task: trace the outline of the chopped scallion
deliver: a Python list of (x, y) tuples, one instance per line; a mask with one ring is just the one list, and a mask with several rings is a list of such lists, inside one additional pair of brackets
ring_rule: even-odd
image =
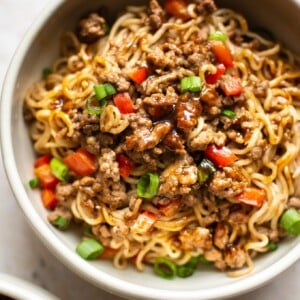
[(89, 238), (84, 240), (77, 246), (76, 251), (81, 257), (87, 260), (90, 260), (95, 259), (101, 255), (104, 251), (104, 248), (99, 242), (92, 238)]
[(281, 227), (287, 231), (289, 233), (293, 235), (299, 235), (300, 233), (300, 214), (296, 209), (292, 208), (291, 208), (287, 210), (286, 210), (281, 217), (280, 222)]
[(38, 178), (34, 178), (30, 180), (29, 183), (30, 188), (33, 189), (38, 187), (40, 182)]
[(142, 198), (150, 199), (154, 197), (157, 193), (159, 185), (159, 176), (151, 173), (147, 173), (140, 177), (140, 178), (137, 185), (137, 193), (139, 197), (144, 197)]
[(177, 266), (176, 273), (177, 276), (182, 278), (186, 278), (191, 276), (194, 273), (195, 269), (191, 267), (184, 265), (180, 266)]
[(198, 167), (198, 181), (200, 184), (204, 184), (209, 178), (212, 174), (216, 172), (216, 169), (214, 165), (209, 159), (205, 158), (203, 158)]
[(202, 89), (202, 82), (200, 77), (198, 76), (188, 76), (190, 77), (185, 77), (181, 79), (180, 88), (181, 86), (181, 92), (193, 92), (191, 93), (200, 92)]
[(46, 68), (43, 69), (42, 74), (44, 79), (48, 77), (52, 72), (51, 68), (46, 67)]
[(270, 250), (268, 251), (273, 251), (277, 250), (278, 246), (277, 244), (271, 241), (270, 240), (267, 246), (267, 248)]
[(103, 99), (100, 101), (98, 101), (95, 97), (95, 95), (94, 95), (90, 97), (86, 100), (86, 108), (88, 113), (91, 114), (100, 115), (103, 111), (107, 103), (108, 102), (104, 99)]
[(163, 278), (167, 279), (171, 279), (175, 277), (176, 273), (176, 264), (172, 261), (168, 259), (163, 257), (159, 257), (158, 259), (157, 257), (154, 263), (154, 270), (157, 275)]
[(224, 33), (220, 31), (216, 31), (214, 32), (209, 35), (209, 40), (215, 40), (225, 42), (227, 39), (227, 35)]
[(54, 220), (53, 224), (54, 226), (62, 230), (64, 230), (68, 228), (69, 224), (69, 220), (68, 220), (65, 218), (61, 216), (59, 216)]
[(111, 96), (117, 93), (116, 89), (115, 88), (112, 84), (108, 83), (103, 83), (105, 84), (102, 84), (94, 86), (94, 89), (96, 97), (99, 100), (105, 99), (106, 97)]
[(185, 278), (191, 276), (197, 268), (199, 263), (199, 261), (198, 257), (192, 257), (187, 263), (181, 266), (177, 266), (177, 273), (176, 273), (178, 277)]
[(88, 236), (91, 236), (92, 234), (92, 230), (91, 226), (85, 223), (83, 225), (83, 233)]
[(229, 109), (223, 109), (221, 113), (222, 115), (227, 117), (231, 119), (234, 119), (236, 117), (236, 113), (233, 111)]
[(204, 256), (205, 255), (201, 255), (196, 258), (198, 258), (198, 262), (208, 266), (213, 264), (213, 262), (207, 260)]
[(57, 158), (52, 158), (50, 162), (50, 167), (51, 171), (55, 177), (64, 182), (68, 181), (67, 180), (68, 172), (69, 170), (66, 164), (65, 164), (60, 160)]

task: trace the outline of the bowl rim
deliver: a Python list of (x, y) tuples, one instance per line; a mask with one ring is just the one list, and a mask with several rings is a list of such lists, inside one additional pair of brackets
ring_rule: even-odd
[[(11, 104), (13, 97), (13, 92), (17, 82), (17, 78), (20, 67), (25, 56), (30, 47), (31, 43), (51, 16), (66, 1), (62, 0), (51, 0), (45, 7), (26, 33), (14, 54), (10, 64), (3, 83), (0, 107), (0, 143), (4, 169), (15, 198), (23, 213), (33, 230), (45, 245), (61, 262), (78, 275), (96, 286), (114, 294), (125, 297), (144, 299), (173, 299), (175, 300), (186, 299), (192, 300), (225, 298), (238, 295), (249, 291), (255, 289), (264, 284), (288, 268), (300, 258), (300, 243), (293, 246), (289, 253), (281, 258), (273, 264), (253, 276), (246, 277), (242, 278), (238, 281), (222, 286), (222, 288), (216, 287), (206, 289), (187, 291), (159, 289), (143, 286), (125, 281), (108, 274), (93, 266), (81, 258), (73, 251), (68, 248), (50, 229), (42, 218), (33, 207), (18, 173), (14, 155), (11, 131), (12, 113), (12, 106), (7, 104)], [(299, 6), (299, 0), (294, 2)]]
[(41, 299), (48, 300), (58, 300), (58, 298), (39, 286), (35, 285), (32, 283), (8, 274), (0, 273), (0, 295), (4, 294), (3, 295), (15, 298), (16, 299), (24, 299), (37, 300)]

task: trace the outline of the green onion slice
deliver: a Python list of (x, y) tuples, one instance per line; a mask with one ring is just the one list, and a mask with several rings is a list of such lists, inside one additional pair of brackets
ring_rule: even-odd
[(229, 109), (223, 109), (221, 113), (222, 115), (227, 117), (231, 119), (234, 119), (236, 117), (236, 113), (233, 111)]
[(197, 257), (199, 263), (201, 263), (208, 266), (213, 264), (213, 262), (207, 260), (204, 256), (205, 255), (201, 255)]
[(92, 230), (91, 226), (85, 223), (83, 225), (83, 231), (84, 235), (89, 236), (93, 235), (92, 234)]
[(51, 68), (46, 67), (46, 68), (43, 69), (42, 74), (44, 79), (48, 77), (52, 72)]
[(68, 228), (70, 221), (65, 218), (61, 216), (59, 216), (54, 220), (53, 225), (62, 230), (64, 230)]
[(300, 214), (296, 209), (292, 208), (291, 208), (287, 210), (286, 210), (281, 217), (280, 222), (281, 227), (287, 231), (289, 233), (293, 235), (299, 235), (300, 233)]
[(202, 89), (202, 82), (200, 77), (198, 76), (188, 76), (190, 77), (185, 77), (181, 79), (181, 80), (180, 86), (182, 94), (184, 92), (193, 92), (191, 93), (200, 92)]
[(177, 273), (176, 273), (178, 277), (185, 278), (191, 276), (197, 268), (199, 263), (199, 261), (198, 257), (192, 257), (187, 263), (181, 266), (177, 266)]
[(224, 33), (220, 31), (216, 31), (214, 32), (209, 35), (209, 40), (215, 40), (225, 42), (227, 39), (227, 35)]
[(199, 262), (199, 258), (197, 257), (192, 257), (185, 265), (195, 269), (198, 267)]
[(195, 269), (191, 267), (184, 265), (180, 266), (177, 266), (176, 273), (177, 276), (182, 278), (186, 278), (192, 276), (195, 270)]
[(139, 197), (144, 197), (142, 198), (150, 199), (154, 197), (157, 193), (159, 185), (159, 176), (151, 173), (147, 173), (140, 177), (140, 178), (137, 185), (137, 193)]
[(158, 259), (157, 257), (154, 263), (154, 270), (157, 275), (163, 278), (168, 279), (173, 279), (176, 274), (176, 264), (172, 261), (168, 259), (163, 257), (159, 257)]
[(213, 163), (209, 159), (205, 158), (203, 158), (198, 167), (198, 181), (200, 184), (204, 184), (210, 177), (212, 174), (216, 172), (216, 169)]
[(38, 178), (34, 178), (30, 180), (29, 183), (30, 188), (33, 189), (38, 187), (40, 182)]
[(92, 238), (90, 238), (83, 240), (76, 248), (76, 252), (83, 258), (87, 260), (90, 260), (95, 259), (101, 255), (104, 251), (104, 248), (99, 242)]
[(102, 84), (94, 86), (94, 89), (96, 97), (99, 100), (105, 99), (107, 97), (116, 94), (117, 92), (115, 88), (112, 84), (108, 83), (103, 83), (105, 84)]
[(50, 167), (51, 171), (55, 177), (64, 182), (68, 181), (67, 180), (68, 172), (69, 170), (66, 164), (65, 164), (60, 160), (57, 158), (52, 158), (50, 162)]
[(271, 241), (270, 240), (267, 246), (267, 248), (270, 250), (268, 251), (273, 251), (277, 250), (278, 246), (277, 244)]
[(87, 99), (86, 104), (86, 108), (89, 114), (91, 114), (100, 115), (103, 111), (107, 103), (108, 102), (104, 99), (103, 99), (100, 101), (97, 100), (95, 96), (96, 95), (93, 95)]

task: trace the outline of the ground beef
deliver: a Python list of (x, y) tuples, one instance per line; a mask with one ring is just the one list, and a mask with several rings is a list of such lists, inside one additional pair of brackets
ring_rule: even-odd
[(230, 207), (230, 211), (228, 216), (227, 219), (228, 223), (232, 224), (233, 225), (238, 225), (245, 224), (248, 222), (249, 216), (249, 208), (248, 206), (246, 210), (246, 206), (242, 206), (238, 204), (235, 204)]
[(167, 69), (172, 68), (172, 69), (176, 66), (181, 65), (180, 61), (182, 52), (175, 44), (171, 43), (165, 43), (158, 47), (156, 48), (152, 51), (148, 53), (146, 58), (147, 62), (149, 65), (159, 69)]
[(247, 254), (245, 250), (241, 247), (239, 246), (235, 246), (237, 247), (231, 247), (227, 250), (225, 252), (224, 258), (225, 262), (229, 268), (234, 269), (242, 268), (246, 263), (247, 259)]
[(226, 268), (226, 264), (223, 259), (222, 252), (218, 250), (214, 247), (210, 248), (210, 249), (205, 251), (204, 254), (205, 259), (210, 262), (214, 262), (215, 267), (221, 270), (223, 270)]
[(217, 197), (222, 198), (232, 198), (237, 195), (241, 193), (248, 185), (247, 181), (239, 170), (238, 168), (232, 167), (225, 167), (221, 170), (218, 170), (213, 176), (208, 188), (211, 193)]
[(126, 154), (130, 159), (132, 161), (138, 166), (139, 165), (143, 165), (147, 166), (147, 169), (152, 171), (160, 169), (159, 168), (159, 167), (161, 159), (159, 154), (153, 152), (155, 151), (151, 150), (153, 149), (140, 152), (136, 152), (135, 149), (130, 150), (130, 151), (126, 148), (125, 147)]
[(112, 238), (112, 235), (110, 230), (107, 225), (106, 225), (98, 224), (100, 225), (92, 226), (92, 232), (95, 236), (95, 237), (99, 239), (101, 243), (104, 247), (110, 247), (110, 243)]
[(56, 195), (58, 202), (62, 203), (61, 204), (65, 203), (66, 204), (71, 203), (75, 198), (77, 190), (71, 183), (60, 183), (56, 185)]
[(133, 135), (129, 136), (126, 137), (126, 145), (128, 150), (130, 150), (134, 149), (139, 152), (140, 151), (142, 151), (153, 148), (160, 143), (171, 130), (172, 129), (172, 125), (168, 122), (159, 122), (151, 128), (145, 128), (135, 131)]
[(101, 149), (101, 154), (99, 160), (99, 170), (96, 176), (96, 182), (101, 185), (101, 190), (95, 195), (100, 203), (104, 203), (108, 205), (113, 209), (119, 208), (128, 205), (128, 197), (126, 193), (126, 188), (125, 183), (121, 182), (120, 179), (119, 166), (116, 160), (116, 155), (114, 151), (108, 148)]
[(78, 37), (81, 42), (90, 44), (96, 42), (98, 39), (106, 34), (107, 28), (106, 22), (104, 18), (95, 13), (91, 13), (88, 17), (83, 19), (79, 22), (78, 29)]
[(65, 206), (61, 205), (58, 205), (47, 217), (49, 222), (55, 226), (56, 225), (55, 222), (56, 221), (58, 217), (62, 217), (69, 223), (72, 219), (72, 214), (69, 208)]
[(296, 197), (291, 197), (290, 199), (289, 197), (288, 203), (288, 207), (297, 208), (295, 209), (300, 209), (300, 198)]
[(173, 163), (172, 163), (164, 170), (160, 176), (160, 180), (159, 195), (162, 195), (168, 198), (171, 198), (178, 195), (181, 195), (190, 193), (193, 185), (197, 182), (197, 168), (191, 156), (185, 155), (178, 159)]
[(110, 70), (105, 71), (101, 70), (98, 74), (97, 73), (99, 82), (110, 83), (114, 85), (120, 93), (121, 92), (126, 92), (128, 91), (130, 87), (130, 83), (125, 76), (125, 75), (116, 64), (109, 69)]
[(196, 4), (196, 10), (201, 14), (210, 14), (214, 12), (217, 8), (213, 0), (194, 0), (194, 1)]
[(225, 249), (228, 243), (229, 239), (229, 226), (226, 224), (222, 223), (218, 223), (214, 231), (213, 239), (214, 243), (214, 245), (220, 249)]
[(268, 224), (266, 227), (262, 226), (257, 227), (257, 231), (260, 233), (267, 235), (267, 236), (270, 241), (277, 242), (279, 241), (279, 230), (275, 229), (275, 230), (270, 228)]
[(157, 1), (155, 0), (150, 0), (150, 14), (148, 18), (146, 20), (146, 24), (148, 24), (153, 31), (154, 31), (160, 28), (163, 23), (164, 19), (164, 11)]
[(201, 131), (198, 135), (191, 134), (192, 138), (191, 137), (188, 144), (190, 149), (195, 150), (205, 150), (209, 144), (213, 143), (220, 147), (225, 145), (226, 139), (226, 135), (224, 132), (215, 130), (208, 124), (204, 124), (204, 125)]
[(101, 177), (105, 180), (113, 180), (111, 181), (116, 182), (120, 181), (119, 167), (117, 162), (116, 161), (116, 155), (114, 151), (109, 148), (105, 148), (101, 150), (101, 155), (99, 159), (99, 171), (101, 175)]
[(173, 151), (179, 154), (184, 154), (185, 152), (184, 140), (178, 132), (174, 129), (168, 133), (165, 137), (163, 141), (163, 144), (169, 149), (167, 150)]
[(173, 87), (168, 87), (166, 93), (167, 94), (159, 93), (155, 93), (150, 96), (143, 99), (143, 105), (144, 105), (147, 112), (155, 119), (160, 119), (169, 115), (174, 111), (176, 103), (178, 102), (179, 97), (175, 91)]
[(181, 242), (182, 248), (190, 250), (209, 249), (212, 245), (212, 238), (210, 232), (207, 228), (199, 227), (194, 227), (196, 228), (192, 228), (186, 229), (180, 232), (179, 239)]
[(254, 95), (258, 98), (262, 98), (265, 99), (267, 95), (267, 92), (269, 88), (269, 82), (265, 80), (265, 81), (260, 82), (255, 82), (254, 86), (253, 87), (253, 91)]

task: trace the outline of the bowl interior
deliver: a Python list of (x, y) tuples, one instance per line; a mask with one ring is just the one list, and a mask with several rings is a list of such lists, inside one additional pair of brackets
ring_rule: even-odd
[[(187, 280), (181, 279), (166, 281), (155, 276), (150, 268), (142, 274), (131, 268), (124, 271), (114, 269), (111, 263), (106, 261), (88, 262), (84, 261), (75, 254), (74, 250), (79, 240), (80, 236), (73, 232), (61, 233), (52, 228), (46, 221), (46, 212), (41, 204), (39, 192), (30, 190), (27, 183), (32, 176), (32, 169), (34, 158), (34, 153), (22, 116), (22, 101), (25, 91), (31, 83), (40, 77), (41, 71), (44, 67), (49, 65), (58, 54), (58, 43), (60, 35), (66, 30), (73, 29), (79, 17), (85, 12), (98, 8), (103, 3), (109, 7), (110, 16), (114, 16), (120, 8), (128, 4), (142, 3), (146, 1), (131, 1), (111, 0), (109, 5), (107, 1), (91, 0), (85, 0), (62, 1), (54, 0), (40, 17), (27, 35), (16, 54), (4, 85), (1, 111), (2, 133), (2, 144), (5, 167), (13, 190), (19, 203), (34, 229), (50, 249), (63, 261), (77, 273), (102, 288), (129, 297), (153, 299), (163, 298), (176, 299), (208, 299), (224, 297), (255, 288), (274, 276), (291, 264), (299, 257), (300, 249), (299, 244), (300, 238), (285, 241), (274, 253), (266, 255), (255, 260), (255, 270), (250, 276), (232, 279), (219, 272), (205, 268)], [(291, 1), (268, 0), (250, 1), (227, 0), (216, 2), (234, 8), (248, 16), (251, 25), (266, 28), (291, 49), (300, 52), (300, 24), (297, 19), (300, 15), (300, 10), (296, 3)]]

